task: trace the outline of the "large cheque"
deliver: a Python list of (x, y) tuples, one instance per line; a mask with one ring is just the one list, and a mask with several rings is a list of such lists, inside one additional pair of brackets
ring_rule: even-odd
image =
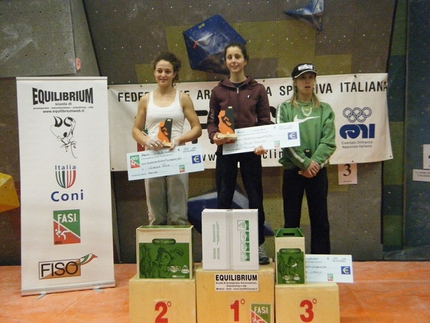
[(200, 144), (192, 144), (175, 147), (172, 151), (165, 149), (156, 151), (152, 150), (132, 153), (127, 153), (128, 181), (165, 176), (186, 173), (202, 171), (204, 170), (204, 166), (202, 156), (202, 148)]
[(353, 278), (352, 255), (322, 255), (310, 254), (305, 256), (306, 276), (306, 282), (325, 282), (348, 283), (353, 283)]
[(290, 123), (285, 123), (262, 126), (257, 126), (245, 128), (241, 128), (234, 130), (237, 135), (237, 140), (233, 143), (223, 145), (223, 155), (247, 152), (253, 151), (257, 147), (261, 145), (266, 149), (293, 147), (300, 146), (299, 125), (297, 122), (288, 122)]

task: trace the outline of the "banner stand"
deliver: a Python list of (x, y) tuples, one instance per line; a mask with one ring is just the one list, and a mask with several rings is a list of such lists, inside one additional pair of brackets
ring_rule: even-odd
[(27, 295), (109, 287), (115, 287), (113, 252), (111, 182), (109, 154), (109, 126), (106, 77), (18, 77), (17, 82), (21, 185), (21, 295)]

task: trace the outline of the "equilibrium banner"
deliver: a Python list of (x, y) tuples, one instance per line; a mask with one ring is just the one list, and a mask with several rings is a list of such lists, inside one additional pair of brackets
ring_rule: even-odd
[[(333, 164), (368, 163), (392, 159), (392, 153), (388, 119), (387, 100), (387, 74), (383, 73), (375, 74), (356, 74), (321, 76), (317, 77), (316, 91), (319, 98), (331, 105), (335, 113), (336, 137), (337, 149), (330, 161)], [(125, 155), (134, 152), (138, 149), (135, 142), (131, 136), (131, 130), (136, 113), (139, 99), (146, 93), (155, 89), (157, 84), (144, 84), (140, 85), (118, 85), (109, 87), (109, 104), (111, 143), (111, 166), (113, 171), (122, 171), (127, 170)], [(177, 88), (188, 93), (192, 99), (204, 131), (198, 142), (202, 144), (203, 150), (203, 159), (205, 168), (215, 168), (215, 154), (216, 148), (215, 144), (210, 144), (206, 130), (206, 123), (211, 91), (219, 82), (191, 82), (177, 84)], [(265, 85), (271, 107), (272, 118), (275, 122), (276, 110), (279, 104), (289, 99), (294, 91), (291, 78), (258, 79), (257, 81)], [(263, 155), (263, 166), (280, 166), (278, 161), (282, 153), (280, 149), (270, 149), (267, 154)]]
[(17, 83), (21, 182), (21, 253), (22, 283), (21, 294), (24, 295), (115, 286), (113, 252), (111, 194), (109, 155), (109, 134), (107, 100), (107, 79), (103, 77), (45, 77), (23, 78), (19, 77)]

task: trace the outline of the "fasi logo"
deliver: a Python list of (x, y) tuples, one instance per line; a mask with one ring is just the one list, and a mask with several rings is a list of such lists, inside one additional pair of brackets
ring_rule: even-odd
[(132, 155), (129, 160), (130, 164), (130, 168), (140, 168), (140, 159), (139, 155)]
[(65, 188), (69, 188), (73, 186), (76, 180), (76, 166), (74, 165), (67, 165), (63, 166), (57, 165), (55, 167), (55, 175), (57, 183), (60, 187)]
[(73, 244), (81, 242), (80, 231), (80, 209), (73, 209), (71, 210), (63, 210), (53, 211), (53, 227), (54, 243), (55, 245), (66, 244)]
[(269, 304), (251, 304), (251, 322), (254, 323), (270, 323), (271, 321), (271, 305)]
[(39, 280), (48, 279), (76, 277), (81, 276), (81, 267), (87, 264), (97, 257), (96, 255), (90, 253), (80, 258), (72, 259), (57, 260), (45, 261), (39, 262)]
[(372, 111), (369, 107), (359, 108), (360, 107), (350, 108), (348, 107), (343, 110), (343, 115), (350, 123), (342, 126), (339, 131), (340, 136), (344, 139), (350, 138), (351, 139), (357, 139), (360, 135), (364, 139), (375, 138), (375, 124), (369, 124), (367, 125), (363, 123), (372, 115)]

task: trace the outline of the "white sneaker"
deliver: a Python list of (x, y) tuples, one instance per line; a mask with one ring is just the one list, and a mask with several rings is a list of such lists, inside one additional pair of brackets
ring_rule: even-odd
[(268, 256), (267, 255), (263, 245), (260, 245), (259, 248), (259, 263), (260, 265), (264, 265), (269, 264), (270, 261)]

